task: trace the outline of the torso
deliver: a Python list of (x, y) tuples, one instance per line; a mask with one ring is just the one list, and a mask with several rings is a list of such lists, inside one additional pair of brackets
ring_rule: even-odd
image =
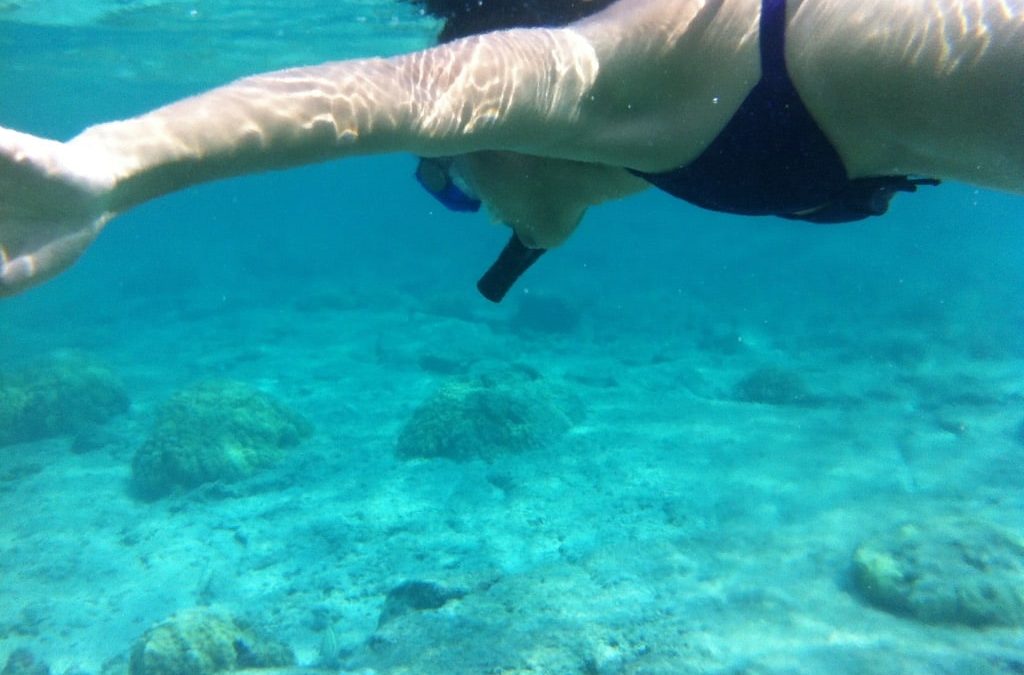
[[(789, 0), (786, 36), (786, 66), (804, 104), (837, 151), (850, 177), (915, 174), (954, 178), (1024, 192), (1024, 32), (1024, 11), (1020, 0), (861, 0)], [(604, 11), (570, 26), (594, 47), (600, 66), (597, 82), (571, 124), (542, 133), (553, 145), (522, 149), (557, 171), (560, 160), (543, 160), (547, 156), (653, 172), (669, 171), (694, 160), (721, 131), (760, 77), (758, 46), (759, 0), (621, 0)], [(640, 189), (619, 171), (603, 173), (616, 188), (550, 196), (551, 201), (572, 201), (584, 205), (596, 195)], [(515, 186), (506, 186), (497, 198), (510, 205), (520, 199)], [(570, 232), (565, 223), (551, 231)], [(1010, 103), (994, 109), (992, 102)]]
[[(1024, 192), (1024, 4), (1017, 0), (994, 2), (985, 0), (788, 0), (787, 67), (802, 100), (839, 153), (851, 177), (908, 173), (956, 178)], [(761, 74), (757, 46), (760, 0), (621, 0), (607, 11), (581, 23), (578, 28), (593, 41), (603, 62), (617, 64), (603, 73), (597, 90), (606, 98), (595, 102), (594, 129), (609, 129), (616, 144), (600, 148), (608, 155), (599, 159), (649, 171), (665, 171), (691, 161), (723, 128)]]
[(1024, 192), (1024, 4), (1019, 0), (863, 0), (853, 3), (842, 0), (791, 0), (788, 57), (791, 74), (808, 108), (820, 120), (853, 176), (903, 173), (934, 175)]

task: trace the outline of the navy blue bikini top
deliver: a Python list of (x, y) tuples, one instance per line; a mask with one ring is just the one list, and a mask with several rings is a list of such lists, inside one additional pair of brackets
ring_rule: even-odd
[(914, 179), (900, 175), (850, 179), (838, 153), (807, 110), (787, 72), (785, 58), (786, 0), (762, 0), (760, 27), (760, 53), (762, 76), (725, 128), (694, 162), (664, 173), (631, 172), (670, 194), (707, 209), (747, 215), (770, 215), (821, 223), (847, 222), (885, 213), (895, 192), (915, 192), (918, 185), (939, 183), (932, 179)]

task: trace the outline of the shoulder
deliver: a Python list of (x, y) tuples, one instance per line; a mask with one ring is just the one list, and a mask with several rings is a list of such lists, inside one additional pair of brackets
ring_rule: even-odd
[(566, 28), (579, 33), (593, 48), (599, 69), (589, 97), (583, 104), (581, 119), (597, 146), (593, 160), (648, 171), (668, 170), (693, 159), (721, 131), (759, 77), (760, 69), (757, 47), (757, 30), (760, 0), (620, 0), (605, 10)]

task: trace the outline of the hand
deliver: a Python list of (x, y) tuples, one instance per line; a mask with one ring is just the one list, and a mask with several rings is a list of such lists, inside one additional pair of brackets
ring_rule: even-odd
[(0, 296), (11, 295), (50, 278), (70, 266), (95, 238), (113, 215), (104, 205), (114, 185), (113, 176), (102, 175), (100, 158), (62, 143), (33, 136), (0, 127)]

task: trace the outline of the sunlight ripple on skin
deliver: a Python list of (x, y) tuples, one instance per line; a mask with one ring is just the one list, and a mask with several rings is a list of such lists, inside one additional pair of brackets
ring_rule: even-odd
[[(935, 18), (921, 23), (917, 4), (926, 0), (910, 0), (905, 4), (902, 18), (898, 16), (872, 30), (866, 31), (866, 38), (877, 45), (882, 52), (901, 52), (908, 65), (928, 61), (933, 50), (939, 50), (940, 58), (934, 62), (937, 72), (947, 73), (955, 70), (962, 65), (969, 66), (976, 64), (988, 51), (991, 45), (992, 34), (986, 19), (990, 14), (998, 14), (997, 23), (1004, 24), (1009, 20), (1021, 24), (1024, 18), (1007, 0), (964, 0), (954, 3), (927, 0), (930, 13)], [(863, 2), (855, 17), (864, 27), (874, 24), (872, 17), (877, 15), (879, 0)], [(842, 10), (838, 0), (832, 0), (833, 12), (839, 14)], [(817, 5), (816, 9), (827, 12), (828, 8)], [(891, 13), (893, 7), (887, 4)]]
[(942, 63), (950, 71), (954, 71), (963, 61), (968, 65), (975, 65), (985, 54), (991, 45), (991, 34), (984, 20), (985, 7), (976, 1), (960, 3), (957, 7), (957, 11), (941, 24), (943, 30), (944, 44)]
[[(445, 54), (434, 49), (411, 58), (418, 60), (414, 69), (419, 74), (413, 90), (442, 91), (442, 95), (416, 97), (420, 101), (431, 101), (420, 114), (418, 125), (424, 134), (435, 137), (459, 133), (472, 133), (492, 125), (509, 113), (520, 88), (534, 87), (537, 99), (545, 103), (540, 115), (549, 116), (560, 110), (568, 110), (570, 119), (578, 116), (581, 100), (597, 78), (598, 62), (593, 46), (579, 34), (571, 30), (551, 31), (534, 30), (532, 41), (518, 40), (518, 30), (485, 42), (471, 39), (460, 63), (440, 58)], [(554, 61), (552, 67), (539, 78), (536, 69), (523, 67), (538, 51)], [(522, 44), (529, 45), (529, 52), (520, 48)]]

